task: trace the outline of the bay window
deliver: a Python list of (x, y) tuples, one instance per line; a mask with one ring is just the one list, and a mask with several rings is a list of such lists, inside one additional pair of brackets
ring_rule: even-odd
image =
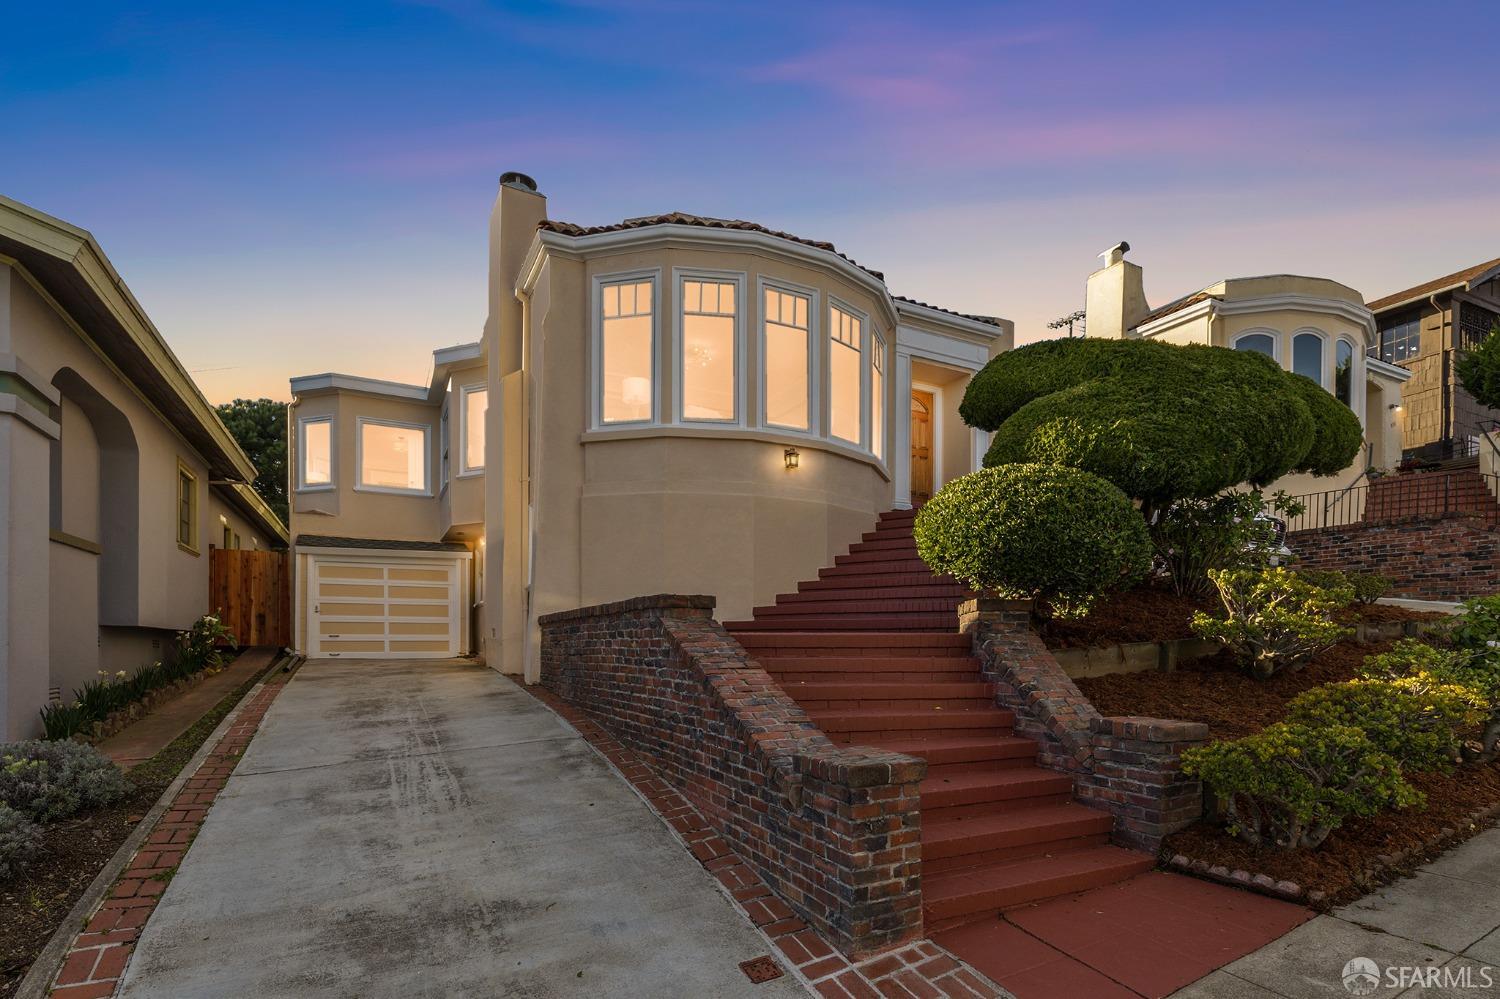
[(369, 490), (420, 493), (428, 492), (428, 426), (381, 421), (360, 418), (357, 439), (358, 487)]
[(681, 341), (680, 346), (681, 420), (688, 421), (733, 422), (737, 420), (738, 373), (737, 352), (737, 282), (687, 277), (681, 281)]
[(861, 441), (861, 396), (863, 333), (863, 323), (860, 318), (836, 306), (829, 306), (829, 374), (828, 379), (830, 432), (833, 437), (858, 445)]
[(763, 323), (764, 380), (764, 421), (769, 426), (802, 431), (811, 430), (810, 379), (812, 343), (810, 325), (811, 301), (808, 296), (767, 286), (764, 290)]
[(1261, 353), (1274, 359), (1276, 355), (1275, 339), (1272, 335), (1265, 333), (1249, 333), (1241, 336), (1234, 341), (1235, 350)]
[(871, 342), (871, 420), (870, 424), (871, 440), (871, 451), (878, 458), (884, 459), (885, 422), (884, 418), (885, 368), (885, 341), (872, 331)]
[(600, 386), (601, 394), (599, 420), (603, 424), (651, 421), (654, 413), (654, 281), (647, 278), (601, 285)]
[(299, 465), (299, 489), (324, 489), (333, 487), (332, 440), (332, 417), (300, 420)]
[(464, 475), (483, 471), (485, 464), (485, 421), (487, 409), (487, 388), (481, 384), (462, 387), (460, 393), (460, 452), (462, 459), (460, 474)]
[(1305, 331), (1293, 337), (1292, 346), (1292, 371), (1309, 378), (1319, 385), (1323, 385), (1323, 338), (1317, 334)]
[(1336, 343), (1335, 394), (1339, 401), (1353, 409), (1354, 404), (1353, 387), (1353, 372), (1355, 348), (1348, 340), (1340, 339)]

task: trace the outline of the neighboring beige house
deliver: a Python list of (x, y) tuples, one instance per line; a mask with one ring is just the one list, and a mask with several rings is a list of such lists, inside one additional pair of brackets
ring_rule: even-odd
[(1492, 259), (1370, 302), (1378, 328), (1378, 342), (1371, 347), (1372, 356), (1410, 371), (1412, 378), (1403, 391), (1402, 439), (1405, 452), (1431, 458), (1471, 457), (1479, 451), (1479, 439), (1500, 416), (1500, 412), (1478, 405), (1460, 383), (1454, 368), (1456, 358), (1485, 338), (1500, 318), (1500, 259)]
[(167, 656), (173, 635), (208, 611), (208, 550), (215, 546), (285, 547), (286, 529), (250, 486), (254, 469), (88, 232), (0, 196), (0, 539), (0, 741), (31, 736), (40, 730), (38, 711), (51, 698), (65, 698), (100, 670), (129, 669)]
[(833, 246), (743, 222), (669, 213), (590, 229), (548, 219), (545, 199), (525, 175), (506, 174), (490, 218), (489, 314), (480, 342), (438, 351), (426, 384), (401, 385), (333, 373), (294, 378), (291, 417), (297, 645), (310, 655), (415, 656), (477, 654), (503, 672), (537, 677), (537, 617), (552, 611), (661, 591), (714, 594), (722, 618), (743, 617), (827, 564), (873, 526), (878, 512), (919, 501), (947, 480), (979, 467), (986, 441), (956, 416), (966, 382), (991, 356), (1012, 346), (1013, 326), (1004, 320), (951, 312), (892, 295), (881, 276), (841, 255)]
[(1399, 463), (1401, 447), (1399, 428), (1403, 385), (1412, 373), (1371, 353), (1377, 334), (1374, 317), (1358, 291), (1328, 279), (1287, 274), (1227, 279), (1151, 310), (1145, 298), (1142, 267), (1123, 258), (1130, 245), (1121, 243), (1102, 254), (1106, 265), (1088, 277), (1085, 326), (1089, 336), (1152, 338), (1179, 344), (1197, 343), (1265, 353), (1285, 368), (1313, 379), (1351, 408), (1365, 427), (1366, 450), (1343, 474), (1331, 477), (1288, 475), (1270, 487), (1298, 495), (1341, 490), (1358, 482), (1369, 467), (1390, 468)]

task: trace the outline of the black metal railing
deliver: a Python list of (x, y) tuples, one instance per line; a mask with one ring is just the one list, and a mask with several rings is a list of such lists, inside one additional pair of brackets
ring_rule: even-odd
[(1457, 471), (1416, 472), (1383, 477), (1342, 489), (1296, 496), (1305, 509), (1301, 514), (1286, 518), (1289, 532), (1442, 517), (1461, 514), (1479, 517), (1489, 526), (1500, 526), (1500, 476), (1466, 469)]

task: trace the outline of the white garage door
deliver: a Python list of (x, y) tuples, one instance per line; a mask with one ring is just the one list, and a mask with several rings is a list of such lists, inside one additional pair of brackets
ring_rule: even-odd
[(311, 656), (345, 656), (365, 658), (431, 658), (452, 657), (462, 655), (462, 588), (459, 574), (466, 561), (405, 559), (386, 561), (375, 559), (347, 560), (317, 555), (310, 560)]

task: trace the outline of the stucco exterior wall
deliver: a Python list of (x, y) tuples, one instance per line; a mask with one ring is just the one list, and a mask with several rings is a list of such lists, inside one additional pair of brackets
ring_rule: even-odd
[(226, 523), (233, 534), (238, 536), (240, 549), (248, 550), (273, 548), (280, 545), (280, 539), (270, 537), (241, 513), (238, 509), (221, 496), (217, 490), (210, 487), (206, 515), (207, 525), (211, 547), (223, 548), (223, 529)]

